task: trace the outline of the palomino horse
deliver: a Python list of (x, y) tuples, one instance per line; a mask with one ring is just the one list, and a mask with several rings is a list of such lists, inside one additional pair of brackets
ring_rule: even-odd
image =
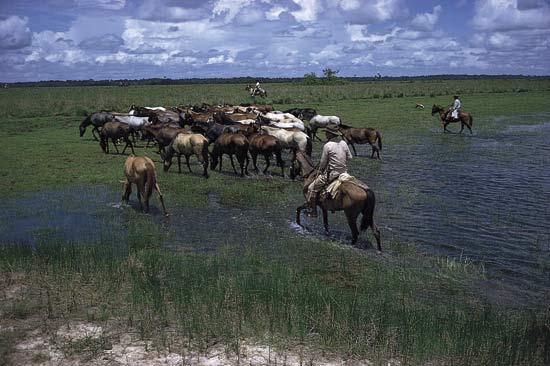
[(267, 92), (264, 90), (260, 88), (256, 88), (253, 86), (249, 84), (247, 84), (247, 85), (245, 88), (250, 94), (253, 97), (259, 96), (262, 97), (267, 97)]
[(260, 134), (269, 135), (276, 137), (280, 142), (282, 147), (291, 150), (294, 154), (298, 151), (302, 151), (311, 156), (312, 150), (312, 141), (310, 137), (304, 132), (300, 131), (289, 131), (284, 129), (266, 126), (260, 126)]
[(190, 173), (192, 173), (189, 161), (189, 157), (194, 154), (203, 166), (203, 176), (208, 179), (208, 164), (209, 160), (208, 141), (203, 135), (199, 134), (179, 133), (176, 136), (166, 149), (164, 160), (164, 171), (167, 172), (172, 164), (172, 158), (175, 153), (177, 155), (178, 165), (178, 172), (181, 173), (181, 155), (185, 155), (186, 163)]
[(124, 166), (124, 173), (126, 178), (123, 182), (124, 186), (122, 201), (128, 203), (131, 192), (131, 185), (136, 183), (137, 189), (137, 194), (141, 210), (147, 213), (149, 210), (149, 199), (153, 190), (157, 190), (163, 210), (165, 216), (168, 216), (165, 206), (162, 194), (156, 180), (156, 173), (153, 161), (147, 157), (136, 156), (132, 154), (126, 160)]
[(316, 136), (316, 132), (318, 128), (326, 128), (329, 123), (337, 125), (341, 125), (341, 119), (337, 116), (332, 116), (314, 115), (309, 121), (309, 125), (311, 129), (312, 134), (312, 138), (317, 138), (320, 142), (321, 140)]
[[(328, 236), (329, 232), (328, 221), (328, 211), (344, 211), (352, 234), (352, 244), (356, 244), (359, 233), (356, 222), (359, 214), (363, 215), (361, 221), (360, 230), (364, 232), (369, 226), (372, 230), (377, 242), (377, 248), (381, 252), (381, 244), (380, 233), (374, 222), (375, 196), (374, 192), (370, 189), (363, 188), (351, 182), (342, 182), (339, 188), (339, 192), (334, 199), (329, 195), (322, 193), (318, 195), (317, 206), (321, 207), (325, 232)], [(319, 170), (315, 168), (313, 163), (308, 156), (298, 151), (295, 159), (292, 163), (290, 174), (292, 179), (299, 174), (304, 178), (303, 189), (304, 197), (307, 197), (309, 184), (319, 175)], [(306, 209), (309, 206), (305, 203), (297, 208), (296, 213), (296, 223), (301, 226), (300, 215), (302, 210)]]
[[(374, 158), (375, 153), (377, 154), (377, 158), (380, 159), (380, 150), (382, 150), (382, 145), (381, 136), (379, 132), (371, 128), (355, 128), (348, 126), (344, 125), (340, 125), (339, 128), (343, 135), (344, 140), (350, 145), (351, 145), (356, 157), (357, 153), (354, 144), (363, 144), (367, 143), (371, 145), (372, 151), (371, 158)], [(378, 140), (378, 146), (375, 145)]]
[[(473, 116), (468, 112), (464, 112), (460, 111), (457, 119), (454, 119), (451, 117), (449, 112), (450, 108), (444, 108), (438, 105), (434, 104), (432, 108), (432, 117), (435, 113), (439, 113), (441, 121), (444, 123), (444, 132), (452, 132), (446, 129), (449, 123), (460, 122), (461, 124), (461, 129), (459, 133), (463, 132), (465, 125), (469, 130), (472, 135)], [(448, 118), (445, 117), (449, 114)]]
[(103, 126), (105, 123), (114, 119), (114, 115), (109, 112), (94, 112), (84, 119), (82, 123), (80, 124), (79, 129), (81, 138), (84, 134), (87, 126), (92, 125), (94, 126), (92, 130), (92, 134), (95, 140), (99, 140), (97, 136), (96, 137), (96, 132), (99, 133), (99, 128)]

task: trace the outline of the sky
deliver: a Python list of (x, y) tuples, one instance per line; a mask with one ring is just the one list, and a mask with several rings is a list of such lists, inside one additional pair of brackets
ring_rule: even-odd
[(0, 82), (58, 80), (171, 78), (300, 77), (312, 72), (320, 76), (326, 67), (339, 71), (339, 76), (372, 76), (378, 73), (385, 76), (449, 74), (505, 74), (550, 75), (550, 0), (464, 0), (446, 1), (412, 0), (212, 0), (0, 0)]

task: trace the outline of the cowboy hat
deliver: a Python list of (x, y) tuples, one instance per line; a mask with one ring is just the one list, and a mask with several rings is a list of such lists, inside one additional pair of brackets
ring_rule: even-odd
[(336, 136), (340, 136), (341, 134), (341, 133), (338, 128), (338, 125), (337, 125), (333, 123), (329, 123), (325, 128), (325, 132), (328, 133), (330, 133)]

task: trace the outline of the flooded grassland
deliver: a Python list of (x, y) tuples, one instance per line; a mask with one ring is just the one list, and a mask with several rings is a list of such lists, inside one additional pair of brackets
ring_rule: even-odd
[[(295, 209), (303, 201), (300, 182), (280, 177), (276, 168), (271, 175), (252, 174), (241, 179), (228, 170), (212, 172), (209, 180), (202, 179), (197, 162), (192, 162), (193, 173), (162, 172), (160, 160), (154, 149), (137, 148), (135, 152), (153, 157), (170, 216), (162, 216), (155, 196), (150, 216), (139, 213), (134, 193), (128, 207), (120, 204), (123, 156), (103, 154), (89, 132), (80, 140), (77, 130), (83, 115), (4, 116), (1, 121), (3, 146), (0, 225), (2, 307), (0, 313), (0, 361), (20, 357), (20, 345), (74, 320), (88, 322), (109, 329), (100, 336), (69, 341), (50, 355), (38, 346), (34, 361), (56, 358), (96, 361), (124, 342), (121, 332), (183, 357), (197, 351), (203, 355), (222, 345), (226, 353), (238, 356), (250, 342), (293, 351), (304, 362), (324, 352), (359, 362), (511, 365), (543, 364), (549, 360), (550, 216), (550, 127), (550, 92), (539, 90), (517, 93), (472, 93), (461, 96), (464, 109), (474, 114), (474, 135), (443, 134), (441, 125), (429, 110), (415, 110), (415, 102), (448, 104), (448, 96), (384, 98), (351, 99), (339, 89), (341, 95), (321, 100), (312, 92), (275, 106), (281, 109), (295, 106), (314, 107), (322, 114), (339, 114), (347, 125), (379, 129), (383, 139), (382, 161), (370, 160), (370, 147), (360, 145), (348, 171), (368, 183), (377, 195), (376, 220), (382, 232), (382, 254), (373, 249), (371, 232), (362, 232), (357, 247), (350, 247), (350, 235), (343, 213), (329, 214), (332, 236), (324, 237), (321, 220), (306, 220), (306, 229), (294, 225)], [(314, 142), (314, 160), (318, 160), (322, 144)], [(72, 111), (70, 99), (63, 107)], [(183, 99), (180, 104), (200, 101)]]

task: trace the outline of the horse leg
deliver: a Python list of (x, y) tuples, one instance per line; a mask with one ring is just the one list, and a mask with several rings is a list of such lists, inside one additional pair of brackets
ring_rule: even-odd
[(277, 165), (281, 167), (281, 175), (284, 179), (285, 176), (284, 171), (284, 161), (282, 159), (281, 152), (279, 151), (276, 152), (276, 157)]
[(181, 174), (181, 154), (178, 153), (177, 157), (178, 163), (178, 174)]
[(263, 172), (263, 174), (266, 174), (270, 165), (270, 159), (269, 154), (265, 154), (267, 155), (264, 155), (266, 163), (266, 166)]
[(443, 125), (444, 129), (444, 132), (447, 133), (447, 132), (449, 133), (452, 132), (447, 129), (447, 124), (448, 126), (449, 122), (444, 122), (444, 127)]
[(254, 171), (258, 172), (259, 170), (257, 166), (257, 155), (259, 155), (255, 152), (253, 153), (251, 152), (252, 159)]
[(163, 196), (157, 183), (155, 183), (155, 188), (159, 196), (159, 200), (160, 200), (163, 210), (165, 216), (168, 216), (168, 214), (164, 203)]
[(189, 161), (190, 157), (189, 155), (185, 155), (186, 160), (186, 164), (190, 173), (192, 173), (192, 172)]
[(356, 149), (353, 143), (354, 142), (350, 142), (350, 146), (351, 145), (354, 152), (354, 155), (357, 156), (358, 156), (357, 151), (356, 153)]
[(461, 128), (459, 133), (462, 134), (462, 131), (463, 133), (465, 123), (462, 121), (461, 122)]
[[(235, 168), (233, 159), (233, 155), (231, 154), (229, 155), (230, 157), (231, 164), (235, 174), (238, 174)], [(242, 165), (241, 166), (242, 168)], [(241, 175), (242, 177), (242, 174)]]
[(325, 235), (330, 235), (330, 232), (328, 224), (328, 212), (325, 208), (321, 206), (322, 207), (321, 212), (322, 210), (323, 226), (324, 224)]
[(296, 213), (296, 222), (299, 226), (303, 226), (301, 224), (301, 218), (300, 220), (301, 215), (301, 211), (308, 208), (307, 202), (297, 208)]
[(382, 251), (381, 246), (381, 237), (380, 232), (373, 220), (373, 222), (370, 226), (373, 231), (373, 233), (377, 242), (377, 245), (378, 251)]
[(129, 197), (131, 193), (131, 183), (126, 179), (124, 182), (123, 192), (122, 197), (122, 201), (126, 203), (129, 201)]
[(92, 134), (95, 140), (98, 141), (99, 141), (98, 137), (96, 135), (96, 131), (99, 135), (99, 130), (97, 126), (94, 126), (93, 130), (92, 128)]
[(359, 232), (356, 223), (357, 215), (352, 215), (354, 214), (350, 211), (345, 211), (345, 214), (350, 228), (352, 233), (352, 245), (355, 245), (357, 241)]
[(120, 154), (117, 147), (115, 138), (113, 138), (111, 139), (116, 151), (117, 151), (117, 154)]
[(472, 130), (470, 124), (471, 123), (466, 123), (466, 126), (469, 130), (471, 135), (472, 133), (473, 135)]

